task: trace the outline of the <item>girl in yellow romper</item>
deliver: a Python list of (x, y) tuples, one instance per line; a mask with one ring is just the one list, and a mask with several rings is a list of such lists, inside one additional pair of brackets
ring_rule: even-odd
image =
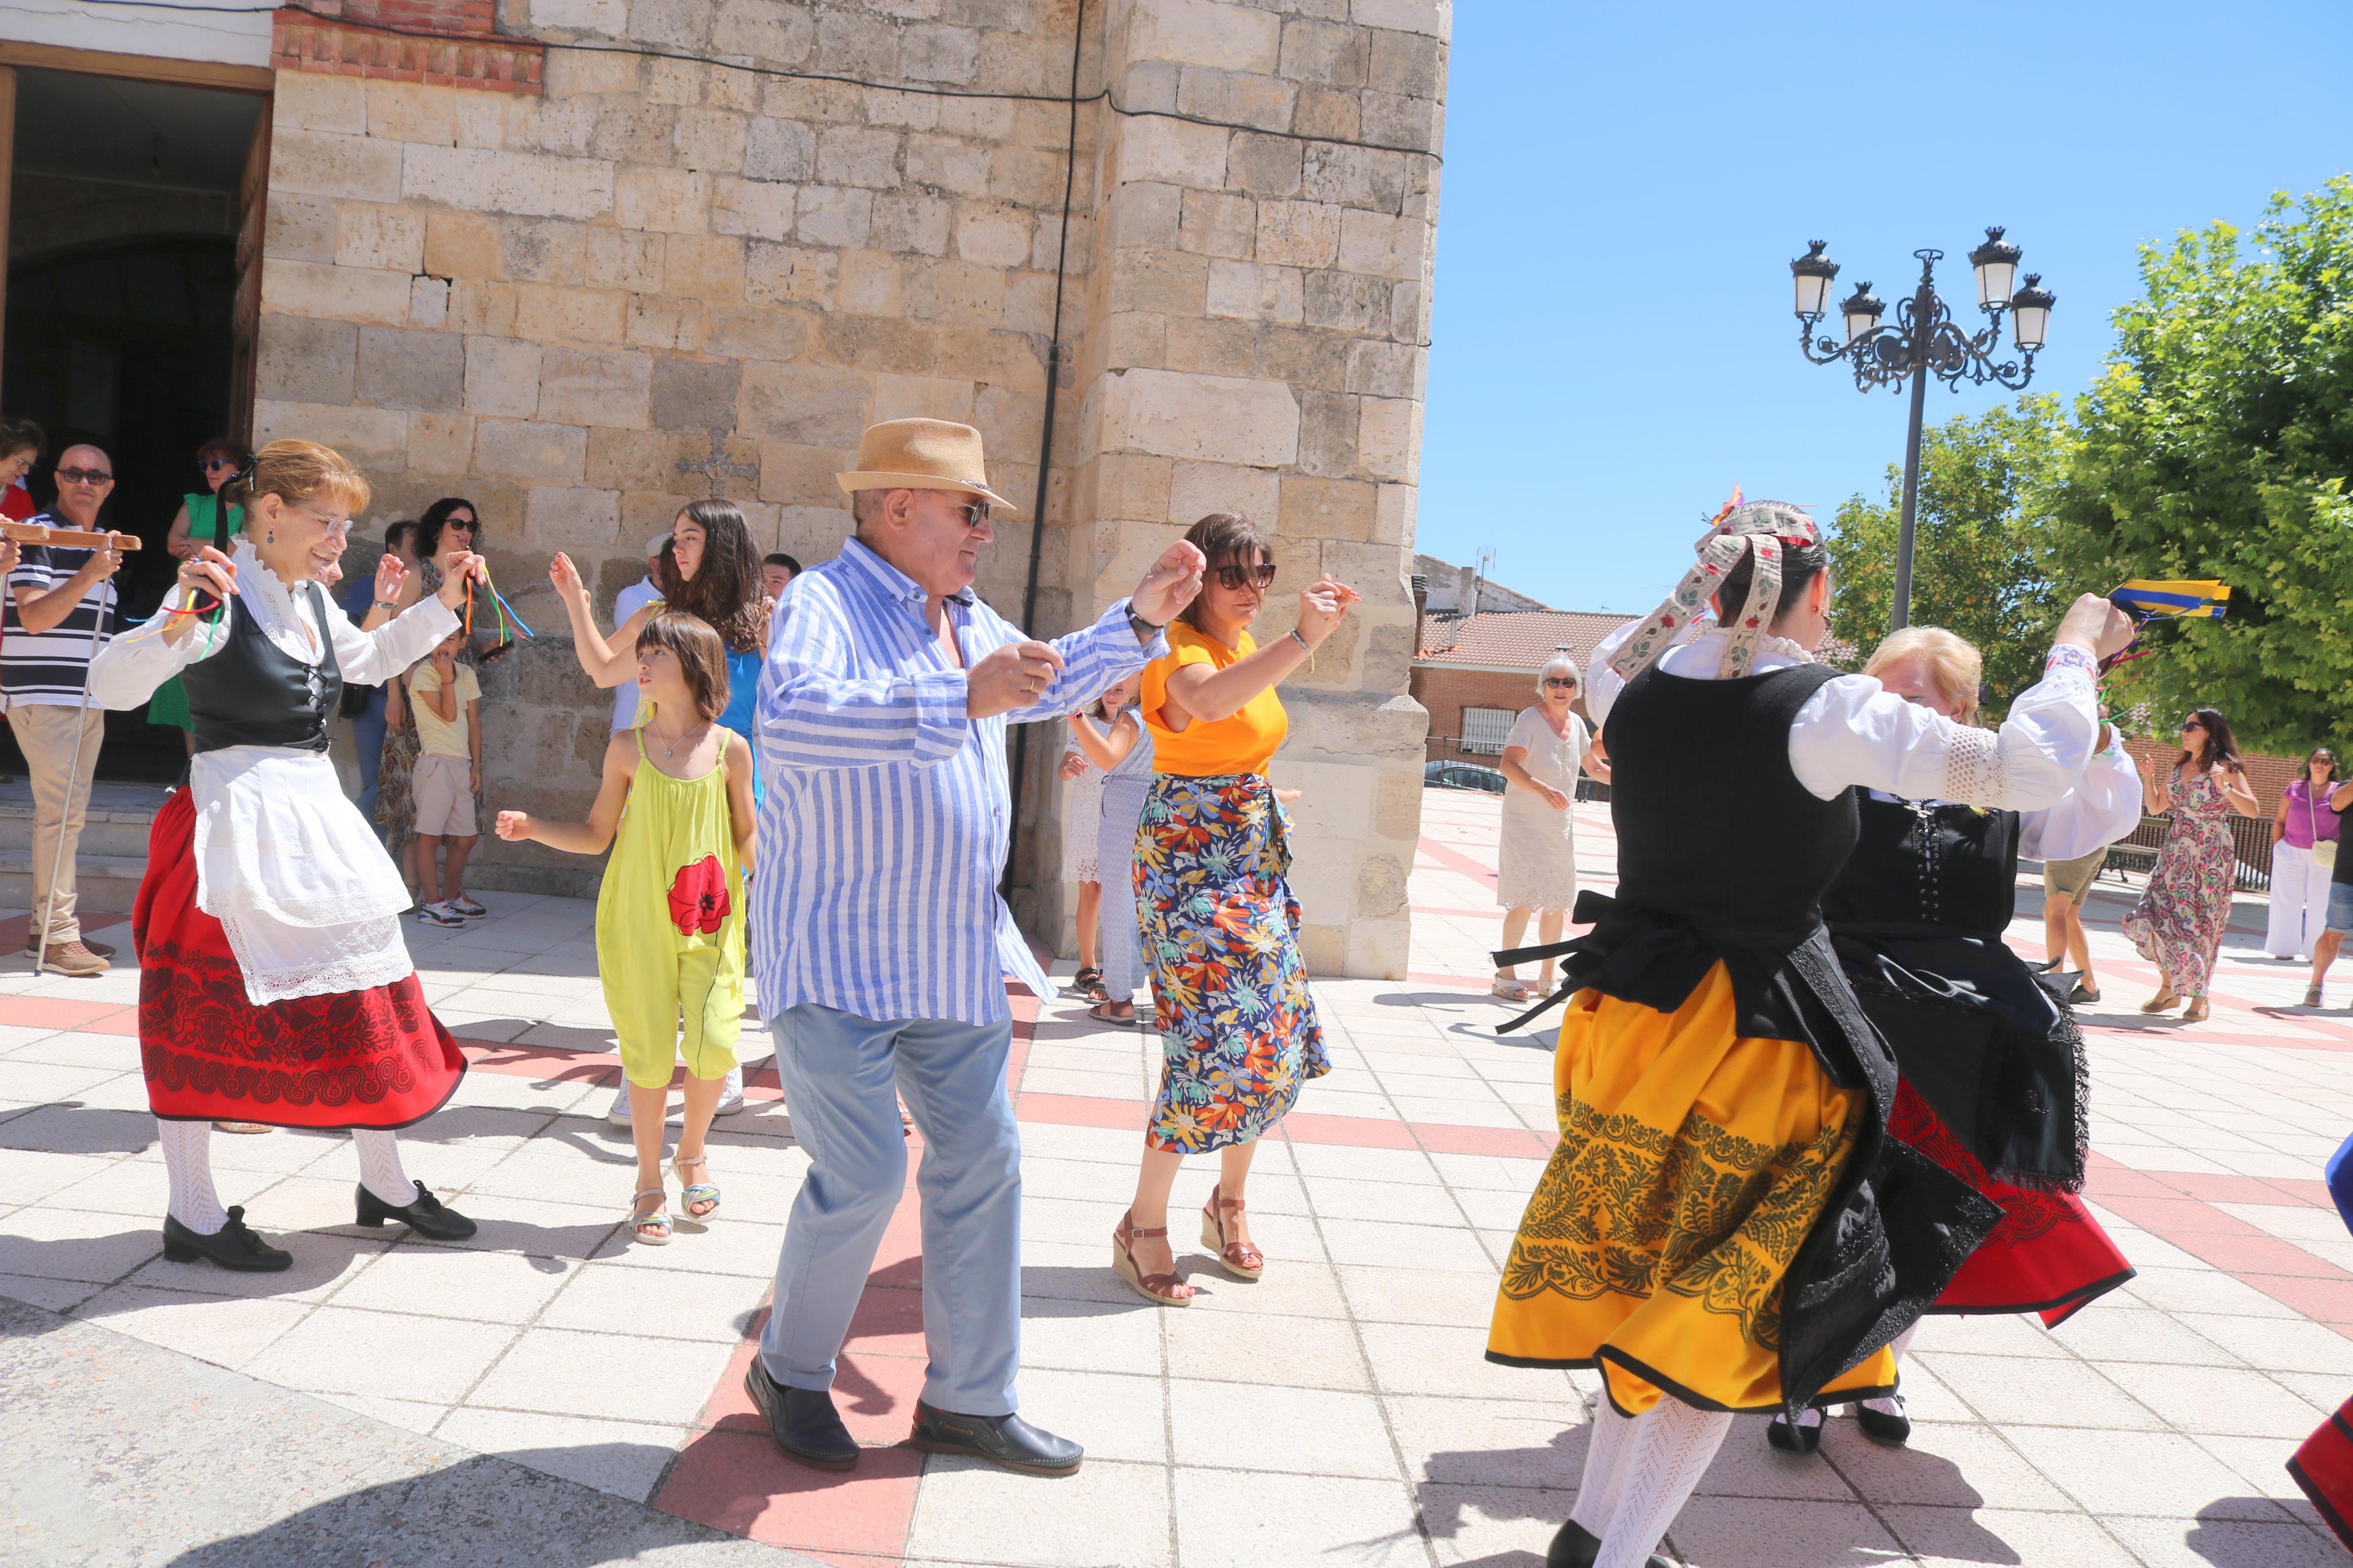
[(602, 787), (586, 823), (551, 823), (512, 809), (497, 816), (499, 837), (581, 854), (599, 854), (618, 837), (601, 887), (596, 926), (599, 971), (629, 1090), (638, 1188), (629, 1206), (633, 1234), (643, 1244), (664, 1245), (672, 1237), (661, 1166), (667, 1096), (675, 1056), (682, 1050), (687, 1071), (684, 1118), (674, 1164), (685, 1215), (700, 1221), (717, 1210), (721, 1192), (709, 1183), (704, 1143), (734, 1052), (744, 1002), (745, 921), (744, 879), (754, 858), (753, 760), (748, 748), (718, 722), (730, 699), (726, 652), (718, 633), (698, 617), (668, 609), (649, 618), (635, 645), (644, 722), (612, 738), (604, 763)]

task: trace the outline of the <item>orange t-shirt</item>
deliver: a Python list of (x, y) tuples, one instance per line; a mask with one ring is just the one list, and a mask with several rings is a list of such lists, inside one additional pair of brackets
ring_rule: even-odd
[(1148, 664), (1143, 673), (1140, 706), (1153, 740), (1155, 772), (1190, 778), (1262, 773), (1287, 734), (1287, 716), (1272, 685), (1257, 694), (1234, 715), (1214, 721), (1194, 719), (1183, 731), (1170, 731), (1162, 721), (1161, 710), (1167, 696), (1169, 676), (1181, 666), (1197, 664), (1220, 670), (1256, 651), (1254, 640), (1244, 631), (1238, 647), (1230, 648), (1180, 620), (1166, 628), (1171, 653)]

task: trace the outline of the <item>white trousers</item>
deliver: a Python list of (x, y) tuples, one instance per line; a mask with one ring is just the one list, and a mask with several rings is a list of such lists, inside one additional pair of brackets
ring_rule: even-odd
[(2308, 960), (2313, 943), (2325, 929), (2333, 868), (2316, 864), (2311, 850), (2292, 847), (2284, 839), (2274, 846), (2265, 952), (2276, 957)]

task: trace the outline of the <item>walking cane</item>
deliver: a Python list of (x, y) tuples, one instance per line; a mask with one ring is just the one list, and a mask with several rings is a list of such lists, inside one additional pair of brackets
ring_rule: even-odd
[[(139, 549), (142, 542), (136, 535), (54, 528), (42, 525), (13, 522), (0, 525), (0, 532), (19, 544), (36, 544), (122, 552)], [(65, 806), (37, 934), (35, 974), (49, 972), (48, 959), (50, 925), (66, 844), (64, 819), (70, 819), (74, 778), (69, 772)], [(89, 657), (85, 659), (81, 691), (77, 711), (73, 773), (79, 773), (79, 752), (90, 701), (90, 660), (94, 658), (103, 629), (106, 610), (102, 602), (94, 616)]]

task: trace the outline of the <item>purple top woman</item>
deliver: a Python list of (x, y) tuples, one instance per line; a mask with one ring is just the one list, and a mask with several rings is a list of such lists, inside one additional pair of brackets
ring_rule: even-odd
[(2311, 786), (2306, 778), (2299, 778), (2288, 784), (2284, 792), (2285, 808), (2282, 817), (2283, 841), (2294, 848), (2310, 850), (2316, 837), (2322, 842), (2337, 842), (2340, 835), (2338, 815), (2329, 808), (2325, 798), (2316, 800)]

